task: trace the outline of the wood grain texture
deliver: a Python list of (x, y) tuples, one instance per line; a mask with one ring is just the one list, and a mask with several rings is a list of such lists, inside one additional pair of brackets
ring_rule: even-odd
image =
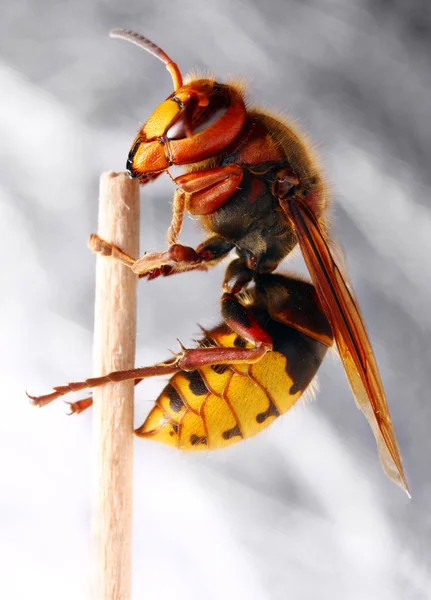
[[(91, 600), (128, 600), (131, 595), (132, 498), (133, 440), (133, 381), (105, 385), (94, 390), (94, 486), (92, 516), (92, 567)], [(133, 369), (135, 356), (136, 324), (136, 290), (137, 276), (127, 267), (114, 260), (98, 255), (96, 269), (95, 329), (94, 336), (94, 374), (99, 375), (115, 370)], [(99, 222), (98, 235), (119, 247), (136, 258), (139, 254), (139, 185), (125, 174), (108, 172), (103, 174), (100, 179)]]

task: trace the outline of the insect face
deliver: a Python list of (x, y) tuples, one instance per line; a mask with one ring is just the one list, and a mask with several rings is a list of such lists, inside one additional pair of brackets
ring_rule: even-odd
[(193, 79), (184, 85), (181, 72), (178, 67), (163, 50), (146, 38), (129, 30), (113, 30), (110, 36), (126, 40), (137, 45), (162, 61), (172, 76), (174, 91), (151, 115), (134, 140), (128, 158), (126, 167), (132, 177), (137, 178), (143, 183), (153, 179), (173, 165), (185, 165), (201, 161), (216, 155), (229, 146), (238, 136), (246, 121), (246, 109), (241, 93), (232, 86), (221, 84), (212, 79)]
[(199, 79), (179, 88), (154, 111), (138, 134), (128, 155), (127, 168), (132, 177), (138, 178), (145, 182), (153, 178), (173, 165), (183, 165), (201, 161), (219, 153), (233, 142), (241, 131), (245, 123), (246, 113), (244, 102), (239, 92), (230, 86), (219, 84), (213, 80)]

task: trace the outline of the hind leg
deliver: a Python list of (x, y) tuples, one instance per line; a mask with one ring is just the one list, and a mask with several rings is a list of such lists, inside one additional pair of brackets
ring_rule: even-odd
[[(255, 348), (233, 347), (215, 347), (187, 349), (182, 346), (180, 352), (168, 361), (151, 366), (115, 372), (77, 382), (73, 382), (60, 386), (54, 387), (52, 393), (41, 396), (28, 396), (35, 406), (42, 407), (69, 393), (100, 386), (110, 382), (116, 382), (134, 379), (136, 383), (142, 379), (158, 376), (171, 375), (180, 371), (193, 371), (204, 366), (222, 364), (251, 364), (259, 361), (267, 352), (272, 350), (272, 339), (268, 334), (257, 322), (246, 307), (232, 294), (224, 294), (222, 298), (222, 315), (228, 326), (240, 336), (254, 344)], [(91, 405), (91, 397), (70, 406), (72, 412), (81, 412)]]

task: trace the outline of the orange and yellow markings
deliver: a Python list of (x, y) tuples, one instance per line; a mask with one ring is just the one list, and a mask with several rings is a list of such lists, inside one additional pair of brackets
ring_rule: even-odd
[(285, 413), (294, 405), (301, 395), (303, 390), (300, 390), (293, 394), (290, 391), (294, 383), (286, 371), (286, 359), (283, 355), (273, 352), (265, 356), (263, 360), (249, 366), (251, 376), (261, 384), (281, 414)]
[[(301, 390), (291, 394), (294, 384), (286, 369), (286, 358), (278, 352), (270, 352), (255, 364), (216, 365), (203, 367), (193, 372), (179, 372), (172, 377), (160, 395), (142, 427), (137, 430), (136, 434), (185, 450), (218, 449), (252, 436), (264, 429), (278, 416), (291, 408), (301, 395)], [(239, 343), (244, 347), (253, 347), (251, 343), (238, 340), (237, 334), (218, 328), (210, 332), (212, 344), (226, 347), (238, 347)]]
[(232, 444), (242, 439), (242, 434), (235, 415), (232, 410), (221, 396), (210, 394), (205, 401), (202, 407), (202, 418), (204, 419), (208, 433), (208, 448), (213, 449), (221, 448)]

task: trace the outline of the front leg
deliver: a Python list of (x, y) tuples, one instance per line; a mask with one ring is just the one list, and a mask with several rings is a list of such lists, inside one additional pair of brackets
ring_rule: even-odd
[(239, 187), (243, 178), (243, 169), (237, 164), (233, 163), (222, 167), (216, 167), (204, 170), (191, 172), (178, 177), (174, 180), (179, 189), (186, 194), (186, 211), (193, 215), (207, 215), (213, 213), (224, 205), (233, 195)]
[(238, 164), (232, 164), (225, 166), (188, 173), (179, 177), (174, 180), (178, 187), (174, 197), (172, 221), (167, 233), (168, 242), (171, 246), (167, 251), (149, 253), (136, 260), (125, 253), (119, 248), (102, 239), (95, 234), (90, 236), (89, 247), (93, 252), (114, 258), (129, 267), (141, 277), (148, 276), (152, 279), (160, 275), (169, 275), (175, 273), (198, 269), (203, 270), (216, 263), (232, 249), (235, 245), (217, 237), (209, 240), (200, 246), (197, 250), (175, 243), (181, 228), (185, 209), (192, 215), (206, 215), (215, 212), (229, 200), (238, 188), (243, 178), (243, 170)]
[(171, 223), (169, 228), (167, 232), (167, 239), (169, 246), (176, 244), (178, 240), (178, 236), (181, 230), (185, 209), (185, 193), (181, 190), (177, 189), (174, 195), (173, 202), (173, 211)]
[(196, 249), (178, 244), (173, 244), (166, 252), (154, 252), (146, 254), (137, 260), (132, 258), (116, 246), (100, 238), (95, 234), (91, 234), (89, 242), (89, 246), (92, 251), (117, 260), (129, 267), (141, 277), (148, 276), (149, 280), (161, 275), (166, 276), (171, 274), (193, 270), (205, 270), (218, 262), (231, 251), (234, 245), (219, 237), (215, 236), (203, 243)]

